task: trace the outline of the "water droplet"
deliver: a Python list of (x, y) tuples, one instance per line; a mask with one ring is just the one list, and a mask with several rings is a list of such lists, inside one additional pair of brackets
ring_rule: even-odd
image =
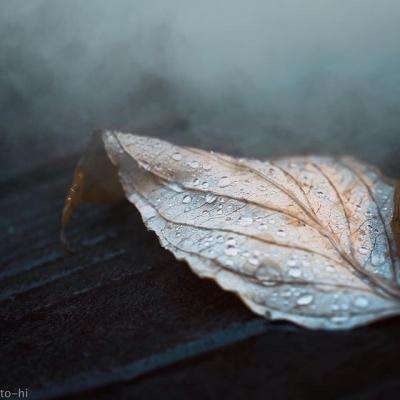
[(207, 194), (205, 199), (206, 203), (210, 203), (209, 204), (213, 203), (216, 199), (217, 198), (216, 196), (211, 194)]
[(196, 160), (194, 160), (189, 163), (189, 164), (191, 168), (198, 168), (199, 166), (199, 162)]
[(292, 295), (292, 291), (289, 289), (287, 289), (282, 292), (282, 297), (288, 298), (289, 297)]
[(200, 182), (201, 181), (197, 178), (196, 178), (193, 183), (194, 186), (198, 186)]
[(176, 161), (180, 161), (182, 159), (182, 155), (181, 154), (177, 152), (178, 153), (174, 153), (172, 156), (172, 159)]
[(278, 229), (277, 234), (277, 235), (282, 237), (286, 235), (285, 231), (283, 229)]
[(342, 324), (346, 322), (348, 320), (348, 316), (342, 315), (344, 316), (335, 316), (331, 318), (331, 321), (334, 323), (338, 324)]
[(251, 265), (258, 266), (260, 262), (259, 262), (258, 258), (253, 256), (254, 257), (250, 257), (249, 260), (248, 260)]
[(240, 217), (239, 220), (239, 224), (243, 226), (248, 226), (252, 224), (253, 223), (253, 219), (250, 217)]
[(186, 204), (191, 202), (192, 199), (191, 196), (187, 195), (185, 195), (182, 201), (182, 202)]
[(297, 261), (293, 259), (289, 259), (291, 260), (288, 260), (287, 265), (290, 267), (296, 266), (297, 262)]
[(228, 246), (235, 246), (236, 244), (236, 240), (233, 238), (228, 238), (227, 242), (226, 242)]
[(289, 272), (288, 272), (291, 277), (298, 278), (301, 276), (301, 270), (299, 268), (295, 267), (291, 268), (290, 268)]
[(306, 259), (305, 258), (302, 262), (302, 265), (306, 267), (308, 267), (310, 264), (310, 262)]
[(210, 184), (206, 181), (205, 180), (202, 184), (202, 188), (205, 189), (207, 189), (209, 185)]
[(313, 300), (313, 296), (310, 294), (306, 294), (301, 296), (297, 299), (297, 304), (303, 306), (303, 305), (307, 305), (311, 304)]
[(360, 296), (356, 298), (354, 302), (355, 305), (360, 308), (366, 308), (369, 304), (369, 303), (368, 299), (362, 296)]
[(238, 254), (238, 250), (234, 247), (229, 247), (225, 249), (225, 254), (229, 256), (236, 256)]
[(203, 164), (203, 169), (206, 170), (211, 170), (212, 166), (209, 164)]
[(174, 191), (179, 193), (183, 191), (182, 187), (178, 184), (174, 182), (172, 182), (168, 184), (168, 187)]
[(218, 183), (218, 186), (222, 188), (229, 186), (232, 182), (230, 177), (225, 176), (221, 178)]
[(384, 263), (386, 259), (384, 253), (380, 252), (374, 252), (371, 257), (371, 261), (372, 265), (377, 266), (378, 266)]
[(147, 161), (143, 160), (139, 162), (141, 163), (140, 164), (144, 169), (148, 170), (152, 169), (150, 167), (150, 165)]
[(359, 253), (364, 255), (368, 254), (369, 250), (366, 246), (361, 246), (358, 250)]

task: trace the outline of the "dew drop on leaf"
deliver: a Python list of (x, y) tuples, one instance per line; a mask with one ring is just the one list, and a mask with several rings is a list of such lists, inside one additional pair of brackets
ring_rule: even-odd
[(297, 300), (297, 304), (301, 306), (303, 306), (308, 305), (312, 303), (314, 298), (313, 297), (311, 294), (307, 294), (300, 296)]
[(218, 185), (220, 188), (224, 188), (230, 185), (231, 185), (232, 181), (230, 177), (225, 176), (223, 177), (219, 180)]
[(242, 218), (243, 217), (239, 218), (239, 224), (243, 226), (248, 226), (252, 224), (253, 223), (253, 219), (250, 217), (244, 217)]
[(229, 256), (236, 256), (238, 254), (238, 250), (234, 247), (227, 247), (225, 250), (225, 254)]
[(179, 153), (177, 152), (172, 155), (172, 159), (176, 161), (180, 161), (182, 159), (182, 155)]
[(289, 273), (290, 276), (295, 278), (299, 278), (301, 276), (301, 272), (300, 268), (292, 267), (294, 268), (290, 268), (288, 273)]
[(235, 246), (236, 244), (236, 240), (233, 238), (228, 238), (227, 242), (225, 243), (229, 246)]
[(260, 263), (259, 259), (257, 257), (253, 256), (251, 257), (250, 257), (248, 261), (249, 261), (250, 264), (254, 266), (258, 266)]
[(364, 255), (368, 254), (369, 250), (366, 246), (361, 246), (358, 250), (359, 253), (363, 255)]
[(190, 203), (192, 199), (190, 195), (185, 195), (183, 198), (182, 202), (186, 204)]
[(213, 203), (216, 199), (217, 197), (215, 195), (211, 194), (207, 194), (205, 199), (207, 204), (208, 202), (209, 204)]
[(360, 308), (364, 308), (368, 307), (369, 303), (367, 298), (360, 296), (356, 298), (354, 302), (355, 305)]

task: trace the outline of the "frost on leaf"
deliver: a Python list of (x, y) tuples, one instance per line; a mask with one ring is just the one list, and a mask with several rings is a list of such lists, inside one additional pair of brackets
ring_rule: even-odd
[[(198, 276), (214, 279), (222, 288), (236, 293), (252, 311), (270, 319), (286, 319), (308, 328), (343, 329), (366, 324), (382, 318), (400, 313), (400, 263), (396, 242), (399, 225), (395, 223), (396, 210), (394, 185), (369, 166), (350, 158), (310, 157), (295, 157), (266, 161), (233, 158), (226, 155), (185, 147), (179, 147), (157, 139), (110, 131), (102, 133), (102, 145), (112, 163), (119, 172), (119, 180), (127, 198), (138, 208), (147, 227), (156, 233), (162, 245), (178, 258), (186, 261)], [(69, 204), (78, 205), (71, 194), (63, 213), (68, 215), (63, 225), (67, 223), (71, 213)], [(86, 168), (94, 172), (89, 164)]]

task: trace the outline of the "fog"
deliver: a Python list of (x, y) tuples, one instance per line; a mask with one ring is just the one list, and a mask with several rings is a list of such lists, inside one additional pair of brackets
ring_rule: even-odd
[(355, 155), (386, 168), (389, 173), (400, 173), (397, 160), (400, 148), (400, 2), (396, 0), (323, 0), (204, 1), (60, 0), (15, 1), (0, 2), (0, 124), (1, 146), (8, 156), (5, 168), (16, 171), (29, 167), (35, 158), (40, 162), (80, 147), (90, 131), (97, 128), (115, 128), (160, 135), (178, 142), (257, 156), (267, 156), (311, 152)]

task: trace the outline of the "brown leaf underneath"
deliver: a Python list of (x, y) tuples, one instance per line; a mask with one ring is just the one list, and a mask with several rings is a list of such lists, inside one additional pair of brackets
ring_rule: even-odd
[(100, 132), (95, 132), (92, 136), (90, 141), (84, 154), (79, 161), (74, 173), (73, 181), (66, 197), (61, 220), (61, 240), (66, 249), (70, 250), (65, 233), (65, 229), (80, 203), (116, 203), (124, 198), (124, 193), (118, 177), (118, 170), (111, 162), (106, 153)]

